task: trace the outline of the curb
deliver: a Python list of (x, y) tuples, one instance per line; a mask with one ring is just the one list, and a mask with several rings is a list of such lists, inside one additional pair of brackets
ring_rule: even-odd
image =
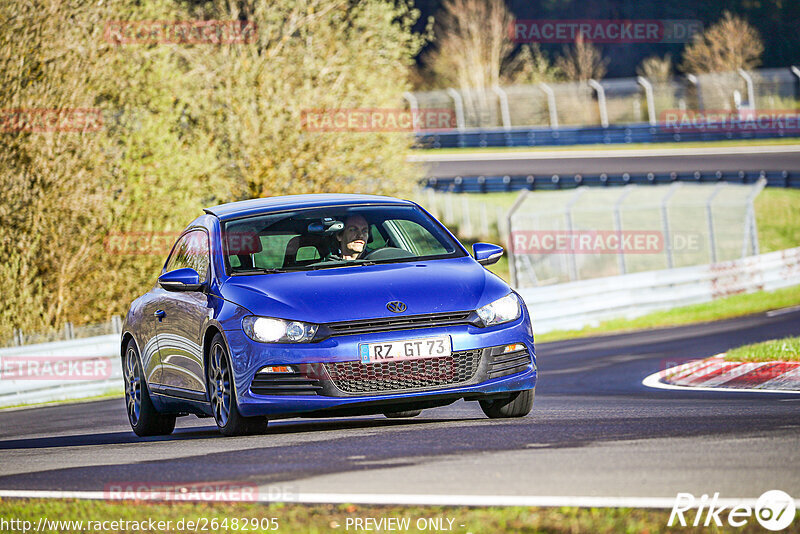
[(775, 393), (800, 393), (800, 362), (773, 361), (769, 362), (733, 362), (725, 361), (725, 353), (701, 360), (695, 360), (684, 364), (671, 367), (648, 376), (642, 382), (644, 386), (663, 389), (689, 389), (709, 391), (718, 390)]

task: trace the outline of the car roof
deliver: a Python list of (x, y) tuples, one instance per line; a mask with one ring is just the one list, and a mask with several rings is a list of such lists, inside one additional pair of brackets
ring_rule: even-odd
[(355, 204), (378, 204), (411, 205), (410, 201), (387, 196), (354, 194), (302, 194), (252, 199), (243, 201), (228, 203), (203, 209), (205, 212), (216, 217), (221, 220), (243, 217), (264, 212), (301, 208), (307, 208)]

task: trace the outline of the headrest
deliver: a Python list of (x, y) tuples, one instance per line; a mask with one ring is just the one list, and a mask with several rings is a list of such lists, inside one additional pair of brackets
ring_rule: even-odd
[(253, 232), (230, 232), (226, 234), (227, 251), (229, 255), (236, 255), (255, 254), (262, 251), (261, 241), (257, 233)]

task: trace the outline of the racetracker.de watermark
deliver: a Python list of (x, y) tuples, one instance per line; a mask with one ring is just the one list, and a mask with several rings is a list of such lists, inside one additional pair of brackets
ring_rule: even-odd
[(444, 108), (431, 108), (411, 110), (388, 108), (340, 108), (336, 109), (306, 109), (301, 112), (301, 125), (304, 130), (314, 132), (410, 132), (422, 130), (450, 130), (456, 128), (456, 118), (452, 109)]
[(757, 109), (723, 110), (708, 109), (700, 111), (684, 110), (666, 110), (660, 113), (659, 128), (663, 131), (670, 133), (695, 132), (731, 132), (800, 133), (800, 110), (790, 109), (779, 109), (775, 110)]
[(256, 22), (246, 21), (220, 20), (179, 20), (175, 21), (107, 21), (104, 31), (104, 37), (107, 42), (117, 45), (140, 44), (247, 44), (255, 42), (258, 36), (258, 28)]
[(297, 493), (294, 487), (278, 485), (261, 487), (253, 483), (230, 481), (184, 482), (122, 481), (107, 483), (104, 487), (104, 498), (109, 501), (117, 501), (121, 500), (142, 501), (215, 502), (248, 502), (271, 501), (281, 502), (297, 500)]
[(71, 380), (82, 381), (103, 380), (110, 379), (112, 372), (112, 367), (110, 358), (92, 357), (57, 356), (24, 355), (0, 356), (0, 380)]
[[(664, 232), (647, 230), (546, 230), (530, 231), (518, 230), (511, 233), (512, 251), (517, 254), (657, 254), (665, 251)], [(700, 251), (703, 243), (702, 235), (698, 233), (676, 233), (670, 235), (669, 242), (673, 251), (695, 252)]]
[(103, 125), (103, 118), (101, 110), (97, 108), (16, 108), (12, 109), (0, 109), (0, 132), (7, 133), (13, 133), (26, 132), (30, 133), (45, 132), (92, 132), (100, 130)]
[(509, 28), (509, 34), (514, 43), (572, 43), (579, 39), (594, 43), (621, 44), (650, 43), (686, 43), (696, 34), (702, 32), (702, 21), (691, 19), (651, 19), (629, 20), (583, 19), (558, 20), (554, 19), (520, 19), (513, 21)]

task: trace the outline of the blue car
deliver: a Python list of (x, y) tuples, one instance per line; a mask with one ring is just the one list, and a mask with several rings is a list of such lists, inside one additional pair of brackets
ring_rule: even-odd
[(224, 436), (264, 432), (268, 419), (383, 414), (389, 417), (414, 417), (423, 409), (447, 405), (461, 399), (478, 401), (489, 418), (522, 417), (532, 409), (537, 372), (531, 320), (522, 299), (504, 281), (483, 267), (500, 259), (503, 248), (485, 243), (474, 243), (471, 255), (443, 225), (414, 202), (381, 196), (319, 194), (257, 199), (214, 206), (187, 226), (174, 245), (154, 288), (133, 302), (124, 321), (121, 343), (127, 413), (134, 432), (140, 436), (170, 434), (179, 415), (212, 416)]

